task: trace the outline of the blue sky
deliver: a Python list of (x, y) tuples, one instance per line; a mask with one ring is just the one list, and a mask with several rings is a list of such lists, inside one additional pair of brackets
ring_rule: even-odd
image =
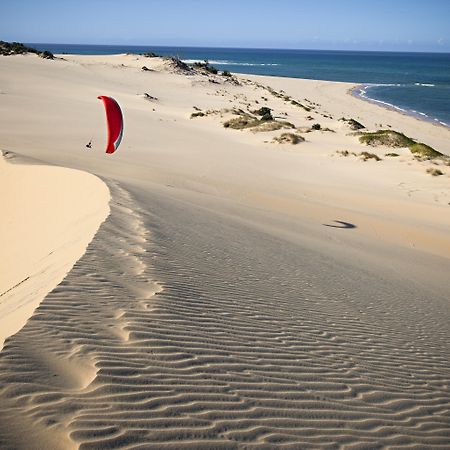
[(0, 29), (0, 40), (27, 42), (57, 43), (201, 46), (276, 48), (406, 51), (429, 51), (450, 52), (450, 0), (208, 0), (43, 0), (1, 0)]

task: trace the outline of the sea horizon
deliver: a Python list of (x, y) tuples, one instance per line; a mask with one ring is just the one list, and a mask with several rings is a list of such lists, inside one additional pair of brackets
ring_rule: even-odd
[(189, 64), (205, 60), (219, 69), (242, 74), (247, 74), (346, 82), (361, 85), (352, 92), (361, 98), (438, 125), (450, 127), (450, 53), (358, 50), (273, 49), (233, 47), (202, 47), (178, 46), (93, 44), (26, 43), (28, 45), (57, 54), (71, 53), (76, 54), (105, 54), (154, 52), (162, 56), (175, 56)]
[(129, 47), (172, 48), (199, 49), (220, 49), (241, 50), (245, 50), (294, 51), (319, 52), (332, 52), (343, 53), (347, 52), (362, 53), (377, 53), (422, 54), (436, 54), (440, 55), (445, 54), (450, 55), (450, 51), (417, 51), (395, 50), (375, 50), (333, 49), (323, 48), (319, 49), (305, 48), (268, 47), (255, 47), (219, 46), (203, 46), (197, 45), (185, 46), (181, 45), (137, 44), (119, 44), (115, 43), (111, 44), (94, 44), (50, 42), (24, 42), (25, 45), (50, 45), (94, 47)]

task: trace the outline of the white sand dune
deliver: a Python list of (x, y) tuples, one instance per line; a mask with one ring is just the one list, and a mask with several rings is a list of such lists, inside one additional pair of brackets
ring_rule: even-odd
[(84, 172), (47, 166), (17, 164), (17, 159), (7, 154), (7, 159), (0, 157), (0, 187), (2, 194), (0, 201), (0, 209), (3, 218), (0, 223), (0, 247), (2, 251), (2, 257), (0, 261), (0, 350), (3, 345), (4, 339), (20, 330), (39, 303), (49, 291), (59, 284), (75, 263), (82, 255), (101, 223), (108, 214), (109, 194), (105, 184), (91, 175)]
[[(381, 122), (450, 154), (448, 130), (382, 109), (347, 95), (348, 84), (250, 77), (239, 86), (226, 82), (211, 83), (206, 76), (173, 73), (164, 61), (132, 56), (90, 57), (64, 55), (67, 61), (43, 61), (33, 57), (0, 58), (0, 126), (1, 146), (22, 155), (100, 175), (111, 191), (111, 212), (84, 253), (61, 283), (48, 294), (22, 329), (7, 339), (0, 355), (0, 448), (26, 449), (301, 448), (449, 448), (449, 284), (450, 255), (449, 170), (443, 163), (416, 160), (403, 148), (398, 158), (383, 157), (389, 149), (370, 148), (384, 158), (379, 162), (337, 156), (336, 150), (362, 151), (367, 150), (338, 118), (351, 116), (373, 129)], [(222, 125), (229, 112), (190, 119), (194, 105), (204, 111), (248, 106), (254, 109), (265, 104), (300, 127), (311, 126), (306, 117), (312, 113), (320, 124), (336, 131), (303, 133), (307, 141), (292, 147), (269, 142), (282, 131), (263, 133), (225, 129)], [(123, 105), (127, 127), (121, 149), (111, 157), (103, 154), (104, 136), (103, 118), (97, 94), (112, 95)], [(322, 106), (307, 112), (253, 84), (255, 80)], [(425, 169), (438, 166), (445, 175), (432, 178)], [(93, 132), (94, 151), (83, 149)], [(335, 228), (336, 221), (349, 222), (354, 228)], [(142, 96), (145, 91), (158, 99), (150, 101)], [(142, 64), (155, 71), (140, 72)]]

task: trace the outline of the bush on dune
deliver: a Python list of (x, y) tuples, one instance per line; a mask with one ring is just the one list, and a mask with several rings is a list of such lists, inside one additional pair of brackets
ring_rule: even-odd
[(391, 130), (377, 130), (379, 131), (365, 133), (359, 138), (360, 142), (372, 146), (385, 145), (385, 146), (402, 148), (400, 147), (408, 147), (415, 143), (412, 139), (408, 137), (401, 133)]
[(414, 140), (399, 132), (392, 130), (377, 130), (379, 131), (364, 133), (359, 138), (360, 142), (372, 146), (383, 145), (396, 148), (408, 148), (415, 157), (419, 158), (430, 159), (440, 157), (444, 157), (444, 155), (426, 144), (418, 143)]
[(25, 46), (24, 44), (16, 42), (8, 43), (10, 42), (0, 41), (0, 55), (7, 56), (21, 54), (33, 53), (45, 59), (54, 59), (54, 55), (48, 51), (39, 51), (34, 48)]
[(305, 140), (302, 136), (292, 133), (283, 133), (278, 137), (274, 138), (274, 141), (282, 144), (287, 143), (291, 143), (289, 144), (295, 145), (301, 142), (304, 142)]

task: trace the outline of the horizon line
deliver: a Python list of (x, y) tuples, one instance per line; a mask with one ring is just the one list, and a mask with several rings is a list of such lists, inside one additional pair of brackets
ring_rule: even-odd
[(173, 45), (147, 44), (94, 44), (58, 42), (25, 42), (25, 44), (52, 45), (62, 45), (85, 46), (124, 47), (128, 46), (131, 47), (160, 47), (171, 48), (175, 47), (182, 48), (215, 49), (233, 49), (237, 50), (241, 49), (252, 50), (280, 50), (303, 51), (319, 51), (342, 52), (360, 52), (383, 53), (427, 53), (450, 54), (450, 50), (446, 51), (440, 51), (436, 50), (430, 51), (406, 50), (355, 50), (349, 49), (309, 48), (292, 48), (270, 47), (247, 47), (209, 46), (191, 45), (193, 46), (171, 44)]

